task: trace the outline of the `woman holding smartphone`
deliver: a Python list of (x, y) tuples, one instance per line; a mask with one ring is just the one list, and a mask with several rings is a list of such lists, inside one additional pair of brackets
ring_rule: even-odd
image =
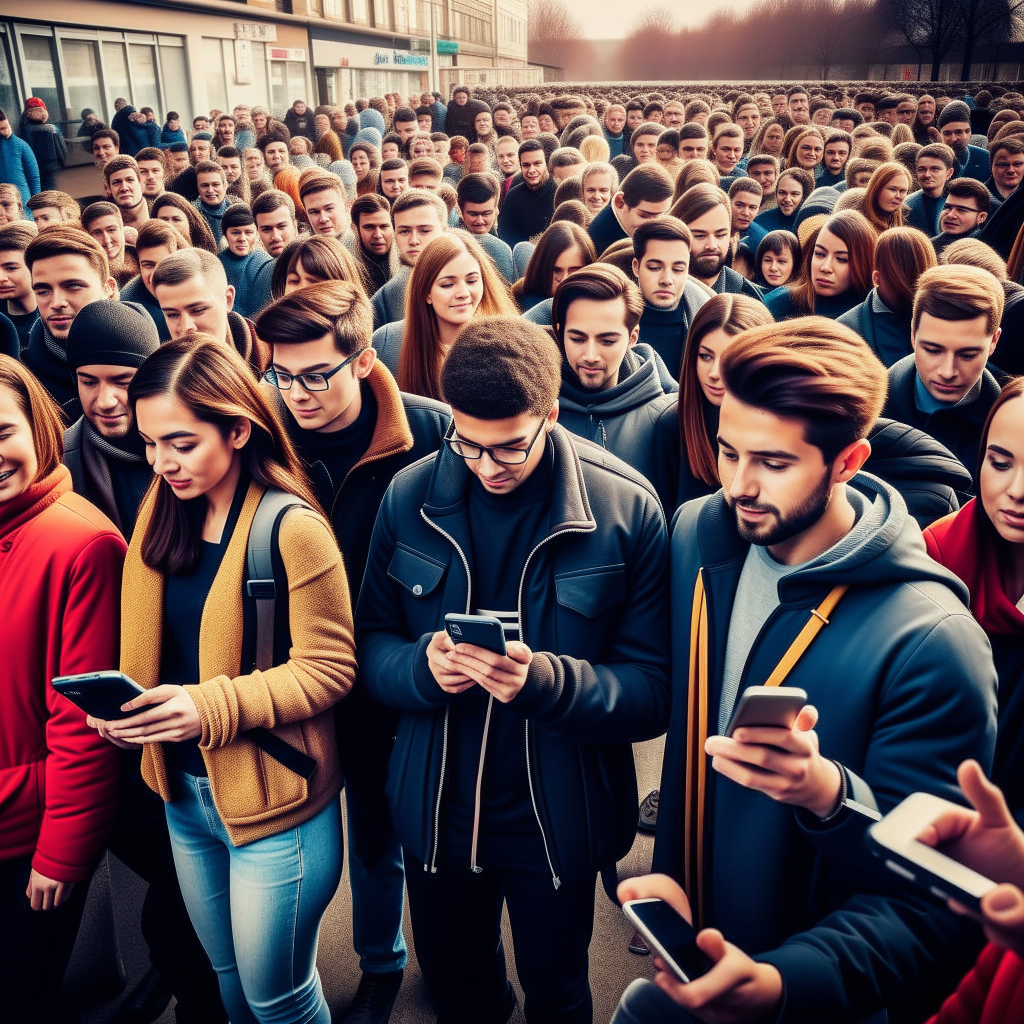
[[(321, 515), (287, 435), (244, 361), (221, 342), (202, 334), (165, 344), (141, 366), (129, 389), (129, 401), (157, 479), (141, 508), (124, 570), (121, 669), (149, 692), (127, 706), (142, 713), (119, 721), (89, 722), (119, 746), (144, 744), (143, 777), (163, 799), (180, 887), (191, 919), (218, 975), (223, 1001), (232, 1024), (278, 1021), (330, 1024), (315, 961), (320, 921), (341, 875), (340, 774), (331, 708), (350, 690), (356, 670), (347, 579), (333, 534)], [(260, 499), (270, 486), (297, 496), (311, 507), (288, 510), (278, 527), (278, 556), (287, 581), (287, 630), (275, 629), (273, 668), (254, 671), (256, 618), (243, 584), (249, 531)], [(246, 735), (258, 727), (316, 760), (316, 769), (309, 781), (283, 765)]]
[(70, 472), (61, 464), (64, 426), (57, 407), (31, 373), (11, 357), (0, 355), (0, 601), (4, 657), (0, 703), (0, 913), (2, 1018), (10, 1024), (72, 1019), (60, 990), (83, 912), (89, 878), (104, 848), (116, 808), (118, 765), (117, 753), (87, 727), (85, 713), (49, 686), (53, 677), (115, 668), (117, 661), (120, 580), (126, 545), (113, 524), (85, 499), (73, 493)]
[(1024, 377), (1016, 377), (1006, 385), (990, 411), (981, 436), (978, 495), (961, 509), (924, 529), (928, 553), (958, 576), (970, 588), (970, 610), (989, 637), (999, 678), (997, 740), (991, 780), (1004, 791), (1012, 814), (1019, 820), (1024, 816)]

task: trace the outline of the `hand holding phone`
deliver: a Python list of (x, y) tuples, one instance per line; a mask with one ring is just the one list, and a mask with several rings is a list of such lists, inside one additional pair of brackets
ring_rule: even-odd
[(697, 934), (691, 924), (667, 902), (659, 898), (651, 897), (626, 901), (623, 905), (623, 911), (632, 924), (680, 982), (688, 983), (708, 972), (714, 964), (698, 947), (696, 941)]
[[(512, 640), (506, 645), (503, 626), (498, 618), (487, 616), (461, 615), (450, 613), (445, 616), (445, 624), (448, 640), (454, 645), (445, 657), (449, 671), (463, 674), (467, 680), (480, 686), (502, 703), (508, 703), (516, 697), (525, 685), (533, 654), (527, 644)], [(455, 645), (471, 645), (479, 650), (454, 649)], [(435, 679), (439, 672), (434, 671)]]
[(801, 688), (780, 686), (776, 687), (752, 686), (744, 690), (735, 706), (724, 733), (725, 737), (732, 737), (736, 729), (748, 726), (792, 729), (799, 713), (808, 701), (808, 694)]
[(93, 718), (108, 721), (124, 719), (139, 713), (142, 709), (125, 712), (120, 707), (147, 692), (128, 676), (118, 671), (110, 670), (55, 677), (52, 681), (53, 689), (71, 701)]
[(445, 630), (454, 644), (467, 643), (503, 656), (507, 654), (504, 629), (500, 620), (494, 616), (466, 615), (447, 613), (445, 617)]

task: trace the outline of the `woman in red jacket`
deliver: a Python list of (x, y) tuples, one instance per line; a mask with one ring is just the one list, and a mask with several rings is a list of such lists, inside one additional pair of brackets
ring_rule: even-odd
[(118, 667), (119, 586), (126, 545), (114, 526), (86, 500), (73, 493), (69, 471), (61, 464), (63, 428), (57, 408), (33, 376), (15, 360), (0, 355), (0, 639), (4, 656), (0, 701), (0, 990), (3, 994), (3, 1020), (9, 1024), (63, 1021), (69, 1017), (60, 997), (62, 978), (73, 946), (92, 869), (103, 850), (114, 811), (117, 782), (117, 751), (86, 725), (86, 715), (50, 687), (53, 676)]

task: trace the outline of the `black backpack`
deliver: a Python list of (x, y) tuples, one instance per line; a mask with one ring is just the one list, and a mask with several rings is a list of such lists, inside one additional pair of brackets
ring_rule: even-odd
[[(279, 554), (278, 537), (281, 522), (289, 509), (296, 507), (310, 507), (300, 498), (276, 488), (269, 488), (262, 496), (249, 531), (246, 560), (245, 593), (255, 602), (256, 622), (252, 667), (263, 672), (274, 665), (275, 637), (279, 621), (287, 617), (288, 586)], [(287, 743), (265, 728), (245, 730), (244, 735), (285, 767), (309, 781), (316, 769), (318, 763), (306, 754)], [(280, 594), (285, 602), (284, 616), (278, 616), (277, 600)]]

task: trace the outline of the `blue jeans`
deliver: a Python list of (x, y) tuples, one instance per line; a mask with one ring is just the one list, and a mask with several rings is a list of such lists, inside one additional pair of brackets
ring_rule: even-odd
[(213, 802), (208, 778), (179, 773), (176, 777), (178, 798), (166, 805), (167, 822), (182, 895), (194, 926), (218, 976), (223, 1002), (232, 1024), (330, 1024), (330, 1014), (315, 967), (320, 921), (340, 882), (343, 853), (339, 801), (332, 801), (324, 810), (298, 827), (234, 848)]

